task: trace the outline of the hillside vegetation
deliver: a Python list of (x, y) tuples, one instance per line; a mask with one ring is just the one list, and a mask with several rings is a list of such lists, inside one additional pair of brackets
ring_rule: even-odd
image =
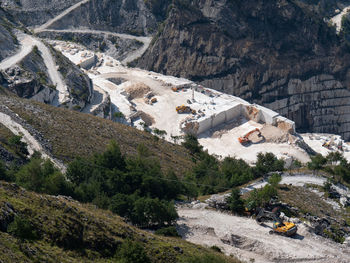
[(180, 174), (191, 168), (192, 164), (189, 152), (183, 147), (160, 140), (154, 136), (146, 132), (140, 131), (134, 128), (107, 120), (89, 115), (54, 107), (33, 101), (12, 97), (0, 96), (0, 104), (7, 106), (30, 124), (35, 129), (42, 134), (44, 138), (50, 142), (52, 146), (52, 152), (55, 157), (66, 162), (72, 161), (76, 156), (87, 157), (95, 153), (104, 151), (108, 143), (113, 139), (118, 143), (123, 153), (128, 154), (135, 154), (137, 146), (142, 143), (149, 149), (151, 154), (157, 157), (160, 161), (161, 167), (165, 170), (169, 169), (173, 170), (176, 174)]
[[(0, 259), (4, 262), (128, 262), (175, 262), (240, 262), (234, 259), (225, 257), (217, 252), (186, 242), (178, 238), (169, 238), (157, 236), (141, 230), (124, 223), (122, 218), (106, 211), (100, 210), (91, 205), (83, 205), (68, 198), (42, 195), (26, 191), (13, 184), (0, 182)], [(144, 261), (132, 261), (134, 256)]]

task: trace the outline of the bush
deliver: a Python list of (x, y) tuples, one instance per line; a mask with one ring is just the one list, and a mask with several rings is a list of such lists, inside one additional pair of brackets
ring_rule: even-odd
[(125, 241), (117, 251), (114, 257), (118, 260), (115, 262), (122, 263), (150, 263), (151, 261), (149, 257), (147, 255), (141, 243), (139, 242)]
[(257, 207), (264, 207), (271, 199), (272, 198), (277, 196), (277, 192), (276, 188), (269, 184), (268, 184), (263, 187), (264, 188), (259, 189), (255, 189), (252, 191), (251, 191), (247, 200), (247, 204), (249, 204), (249, 208), (252, 209), (256, 208)]
[(15, 175), (16, 179), (16, 183), (29, 190), (44, 193), (55, 195), (59, 194), (66, 195), (72, 195), (72, 186), (64, 177), (60, 172), (53, 164), (50, 160), (46, 160), (39, 158), (35, 157), (30, 160), (30, 162), (22, 167)]
[(223, 161), (221, 165), (221, 173), (222, 171), (224, 177), (230, 182), (230, 187), (233, 187), (241, 185), (250, 181), (254, 178), (253, 173), (251, 168), (246, 162), (241, 159), (237, 159), (228, 157), (226, 157)]
[(8, 228), (8, 232), (19, 238), (23, 240), (34, 240), (38, 238), (38, 235), (31, 225), (30, 221), (25, 218), (23, 218), (19, 216), (15, 216), (14, 221), (10, 224)]
[(200, 145), (196, 136), (189, 134), (187, 134), (184, 139), (184, 142), (181, 144), (192, 153), (190, 154), (197, 154), (202, 152), (203, 147)]
[(284, 162), (283, 160), (279, 160), (273, 153), (268, 153), (262, 154), (264, 153), (259, 153), (257, 156), (257, 160), (256, 165), (254, 168), (255, 176), (257, 177), (262, 176), (270, 172), (283, 171), (284, 169)]
[(277, 187), (279, 183), (280, 183), (282, 179), (281, 175), (275, 173), (273, 174), (272, 174), (268, 180), (269, 184), (270, 184), (274, 187)]
[(241, 197), (239, 189), (235, 188), (236, 189), (232, 189), (231, 194), (231, 195), (228, 199), (228, 204), (231, 211), (236, 213), (240, 213), (244, 211), (244, 203)]
[(309, 169), (314, 171), (322, 169), (327, 162), (327, 159), (320, 154), (317, 154), (313, 157), (311, 157), (311, 162), (310, 162), (307, 164)]
[(159, 229), (156, 232), (155, 230), (155, 234), (164, 236), (175, 237), (181, 237), (178, 233), (175, 227), (173, 226), (169, 226), (171, 227), (167, 227)]
[(28, 146), (27, 143), (20, 141), (22, 140), (22, 136), (18, 135), (19, 136), (15, 135), (11, 137), (8, 140), (9, 145), (13, 148), (14, 148), (15, 152), (20, 155), (25, 157), (30, 154), (29, 153), (27, 147)]
[(168, 202), (163, 200), (147, 198), (140, 198), (134, 202), (134, 206), (131, 217), (131, 222), (136, 225), (142, 227), (161, 227), (165, 225), (169, 225), (173, 224), (178, 217), (178, 215), (172, 202)]

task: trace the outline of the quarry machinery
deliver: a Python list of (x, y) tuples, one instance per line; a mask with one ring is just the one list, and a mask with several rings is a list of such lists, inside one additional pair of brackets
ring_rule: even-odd
[(239, 137), (238, 140), (241, 144), (245, 144), (249, 142), (250, 142), (249, 137), (252, 134), (256, 132), (258, 132), (258, 135), (260, 138), (261, 134), (261, 133), (259, 129), (257, 128), (245, 134), (243, 137)]
[(176, 110), (178, 114), (185, 113), (189, 113), (196, 114), (196, 111), (190, 108), (189, 106), (181, 105), (182, 106), (178, 106), (177, 105)]
[(331, 150), (332, 145), (333, 147), (334, 141), (334, 137), (332, 137), (331, 140), (324, 143), (323, 144), (322, 146), (330, 150)]
[(274, 211), (268, 211), (264, 209), (260, 209), (260, 210), (256, 218), (256, 220), (258, 224), (262, 224), (264, 220), (271, 220), (273, 221), (273, 225), (272, 230), (269, 231), (269, 234), (277, 234), (290, 237), (291, 236), (295, 235), (297, 231), (297, 227), (294, 223), (285, 221), (282, 220), (279, 215), (279, 212), (272, 210)]

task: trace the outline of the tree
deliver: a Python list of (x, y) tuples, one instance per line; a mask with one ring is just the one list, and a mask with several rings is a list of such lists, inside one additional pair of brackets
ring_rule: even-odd
[(79, 157), (77, 157), (71, 162), (69, 164), (67, 168), (66, 176), (70, 181), (76, 185), (78, 185), (90, 177), (93, 169), (94, 168), (88, 165), (92, 163), (91, 162), (90, 160)]
[(262, 154), (264, 153), (259, 153), (257, 156), (257, 160), (256, 165), (254, 170), (257, 177), (262, 176), (270, 172), (281, 171), (285, 170), (284, 169), (284, 161), (282, 160), (277, 159), (277, 157), (272, 153), (268, 153)]
[(230, 186), (238, 186), (248, 182), (254, 178), (251, 167), (244, 161), (242, 159), (238, 159), (227, 157), (223, 160), (221, 167), (220, 167), (224, 177), (230, 182)]
[(271, 185), (269, 183), (262, 188), (258, 189), (253, 189), (255, 190), (251, 191), (247, 200), (247, 204), (249, 204), (251, 209), (258, 207), (264, 207), (271, 199), (272, 198), (277, 196), (277, 189)]
[(311, 157), (311, 162), (310, 162), (307, 164), (309, 169), (314, 171), (322, 169), (325, 164), (326, 164), (327, 160), (327, 159), (320, 154), (317, 154), (313, 157)]
[(276, 173), (272, 174), (268, 180), (268, 181), (271, 185), (272, 186), (276, 188), (281, 181), (282, 179), (281, 175), (280, 175)]
[(336, 151), (334, 152), (329, 152), (327, 156), (326, 155), (327, 162), (331, 164), (331, 165), (335, 165), (334, 164), (343, 160), (344, 160), (344, 157), (340, 152)]
[(59, 194), (68, 195), (72, 194), (72, 187), (69, 182), (66, 181), (64, 177), (61, 173), (54, 165), (50, 160), (39, 159), (37, 158), (32, 158), (29, 163), (23, 166), (15, 175), (17, 183), (27, 189), (33, 191), (55, 195)]
[(97, 166), (98, 165), (105, 168), (112, 169), (116, 168), (122, 171), (125, 167), (125, 159), (121, 152), (120, 148), (116, 141), (114, 140), (113, 140), (108, 144), (107, 149), (102, 155), (98, 155), (95, 159), (96, 159)]
[(171, 225), (179, 217), (176, 211), (173, 203), (165, 201), (162, 201), (157, 198), (153, 199), (151, 198), (143, 197), (135, 201), (133, 210), (131, 218), (132, 223), (137, 225), (141, 227), (160, 227), (166, 225)]
[(28, 240), (33, 240), (38, 238), (38, 234), (37, 233), (34, 229), (29, 220), (20, 216), (16, 215), (13, 222), (9, 225), (8, 230), (8, 232), (19, 238), (23, 240), (27, 239)]
[(191, 134), (187, 134), (184, 139), (184, 142), (181, 144), (192, 153), (190, 154), (196, 154), (201, 153), (203, 148), (199, 143), (197, 137)]
[(231, 194), (227, 201), (228, 201), (228, 204), (231, 211), (236, 213), (240, 213), (244, 211), (244, 203), (241, 197), (239, 189), (235, 188), (233, 190), (232, 188)]
[(23, 136), (19, 135), (15, 135), (11, 137), (8, 140), (9, 145), (15, 149), (16, 153), (22, 156), (26, 157), (29, 153), (27, 147), (28, 146), (27, 143), (21, 141)]

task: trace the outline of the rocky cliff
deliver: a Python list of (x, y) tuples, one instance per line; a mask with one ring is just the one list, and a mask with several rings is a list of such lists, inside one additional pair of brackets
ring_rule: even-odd
[(237, 0), (223, 0), (217, 1), (198, 0), (194, 1), (176, 1), (165, 22), (148, 50), (138, 62), (138, 66), (166, 74), (184, 77), (200, 82), (205, 86), (239, 96), (250, 101), (265, 105), (294, 120), (299, 131), (329, 132), (342, 134), (346, 139), (350, 138), (350, 106), (348, 102), (350, 95), (348, 87), (350, 87), (349, 52), (342, 44), (335, 33), (334, 29), (326, 24), (321, 17), (291, 0), (270, 1), (266, 0), (258, 0), (242, 2)]
[(9, 21), (9, 16), (4, 10), (0, 8), (0, 61), (7, 57), (11, 55), (16, 52), (17, 46), (17, 40), (16, 36), (12, 33), (12, 30), (14, 26), (10, 20)]
[(48, 20), (54, 17), (63, 11), (76, 3), (80, 2), (80, 0), (54, 0), (56, 1), (48, 0), (3, 0), (0, 5), (15, 17), (19, 21), (28, 26), (33, 26), (40, 25), (44, 23)]
[[(36, 46), (35, 46), (31, 52), (15, 65), (0, 72), (0, 85), (9, 90), (20, 97), (31, 99), (49, 104), (54, 104), (58, 106), (57, 102), (58, 92), (50, 77), (47, 67), (40, 51)], [(73, 64), (65, 57), (50, 47), (53, 56), (57, 64), (58, 70), (64, 79), (64, 82), (67, 87), (69, 97), (63, 106), (77, 110), (82, 110), (91, 99), (92, 89), (92, 84), (90, 79), (78, 67)]]
[(127, 33), (135, 35), (146, 35), (155, 31), (157, 27), (157, 20), (150, 10), (146, 6), (144, 0), (128, 0), (124, 1), (118, 0), (91, 0), (69, 13), (64, 18), (57, 21), (50, 26), (51, 29), (74, 28), (84, 28), (104, 30), (121, 33)]

